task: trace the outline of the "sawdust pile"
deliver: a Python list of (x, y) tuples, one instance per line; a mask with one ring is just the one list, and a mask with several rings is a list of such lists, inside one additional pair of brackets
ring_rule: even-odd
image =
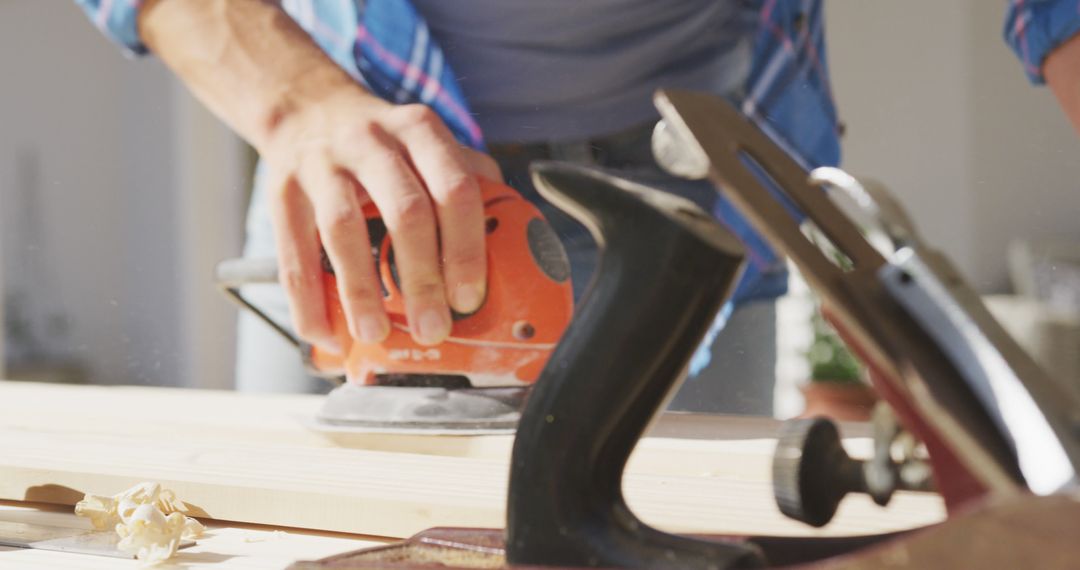
[(120, 550), (133, 555), (143, 564), (151, 565), (167, 560), (175, 554), (182, 540), (194, 539), (202, 535), (205, 527), (196, 520), (183, 514), (188, 508), (173, 492), (156, 483), (144, 482), (112, 497), (89, 494), (75, 506), (75, 515), (89, 518), (94, 527), (99, 530), (114, 529), (120, 538), (118, 545)]

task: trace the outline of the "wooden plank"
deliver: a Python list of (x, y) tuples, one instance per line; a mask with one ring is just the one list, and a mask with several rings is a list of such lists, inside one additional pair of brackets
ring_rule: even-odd
[[(178, 567), (193, 570), (275, 570), (285, 568), (294, 561), (315, 559), (382, 544), (386, 541), (366, 537), (314, 532), (296, 529), (234, 524), (228, 525), (210, 522), (204, 537), (200, 538), (195, 546), (180, 551), (167, 567)], [(45, 568), (56, 570), (91, 570), (138, 569), (138, 562), (105, 557), (0, 547), (0, 570), (12, 569)], [(51, 525), (69, 528), (90, 528), (87, 520), (67, 512), (39, 505), (32, 507), (8, 503), (0, 505), (0, 520)]]
[[(0, 499), (71, 504), (86, 493), (111, 494), (144, 480), (160, 481), (209, 518), (402, 538), (430, 526), (502, 526), (508, 461), (506, 439), (460, 438), (457, 455), (429, 455), (344, 447), (304, 428), (293, 414), (299, 410), (312, 411), (319, 401), (305, 397), (256, 397), (195, 392), (0, 385)], [(646, 521), (666, 529), (685, 532), (743, 532), (793, 534), (851, 534), (910, 527), (941, 519), (942, 509), (937, 497), (902, 494), (884, 512), (865, 499), (855, 497), (844, 504), (835, 525), (817, 532), (783, 518), (772, 504), (768, 470), (772, 440), (755, 438), (728, 441), (653, 438), (638, 451), (625, 482), (629, 503)], [(733, 433), (751, 435), (737, 418), (725, 418)], [(435, 436), (428, 446), (447, 440)]]
[[(86, 434), (120, 435), (133, 433), (132, 425), (138, 425), (139, 437), (154, 441), (221, 442), (224, 433), (230, 442), (276, 446), (287, 444), (309, 447), (333, 447), (465, 457), (506, 458), (512, 445), (512, 436), (435, 436), (347, 433), (314, 430), (310, 420), (322, 404), (322, 396), (306, 395), (240, 394), (235, 392), (122, 386), (76, 386), (0, 381), (0, 430), (76, 432)], [(772, 440), (780, 424), (773, 419), (754, 417), (729, 417), (700, 414), (666, 414), (652, 427), (651, 435), (667, 439), (706, 441), (715, 440)], [(640, 446), (647, 454), (638, 453), (632, 460), (644, 471), (670, 471), (672, 463), (685, 463), (689, 442), (674, 450), (670, 443), (656, 444), (648, 437)], [(844, 424), (846, 436), (868, 436), (869, 430), (863, 424)], [(705, 453), (701, 459), (706, 462), (711, 454)]]

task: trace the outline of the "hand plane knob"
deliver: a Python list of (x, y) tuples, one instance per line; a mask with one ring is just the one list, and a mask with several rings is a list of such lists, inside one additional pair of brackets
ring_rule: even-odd
[(775, 500), (782, 513), (789, 517), (816, 527), (824, 526), (832, 519), (842, 499), (850, 492), (865, 492), (867, 487), (862, 461), (851, 459), (844, 449), (838, 430), (833, 422), (824, 418), (790, 420), (784, 422), (773, 459), (773, 487)]

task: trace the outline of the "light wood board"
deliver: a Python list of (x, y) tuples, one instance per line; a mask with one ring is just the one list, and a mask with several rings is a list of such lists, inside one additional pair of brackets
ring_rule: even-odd
[[(112, 494), (144, 480), (161, 482), (198, 509), (198, 514), (215, 519), (403, 538), (430, 526), (499, 527), (503, 525), (509, 437), (357, 438), (349, 443), (312, 432), (300, 421), (319, 407), (317, 396), (249, 396), (226, 393), (157, 389), (65, 387), (0, 383), (0, 499), (71, 504), (85, 493)], [(885, 511), (860, 496), (846, 501), (833, 525), (819, 532), (783, 518), (772, 503), (768, 469), (773, 443), (766, 437), (776, 423), (727, 417), (716, 421), (717, 438), (729, 432), (736, 440), (652, 438), (640, 445), (625, 481), (630, 506), (649, 523), (674, 531), (797, 534), (857, 534), (912, 527), (941, 519), (941, 501), (930, 495), (900, 494)], [(408, 453), (386, 450), (395, 441)]]

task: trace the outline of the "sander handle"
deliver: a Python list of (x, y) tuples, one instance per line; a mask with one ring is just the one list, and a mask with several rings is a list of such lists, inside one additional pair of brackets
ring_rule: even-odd
[(344, 380), (339, 373), (328, 373), (319, 369), (312, 361), (313, 350), (311, 345), (303, 341), (290, 329), (284, 324), (275, 319), (266, 311), (253, 302), (241, 292), (243, 286), (252, 285), (279, 284), (277, 260), (270, 258), (234, 258), (219, 262), (215, 269), (215, 283), (230, 300), (241, 307), (250, 311), (287, 341), (300, 350), (305, 370), (310, 375), (333, 381), (340, 382)]
[(279, 284), (277, 260), (270, 258), (234, 258), (219, 262), (215, 269), (215, 282), (227, 297), (238, 305), (251, 311), (293, 345), (299, 348), (302, 344), (298, 337), (284, 325), (275, 320), (266, 312), (245, 297), (241, 292), (242, 286), (260, 284)]

